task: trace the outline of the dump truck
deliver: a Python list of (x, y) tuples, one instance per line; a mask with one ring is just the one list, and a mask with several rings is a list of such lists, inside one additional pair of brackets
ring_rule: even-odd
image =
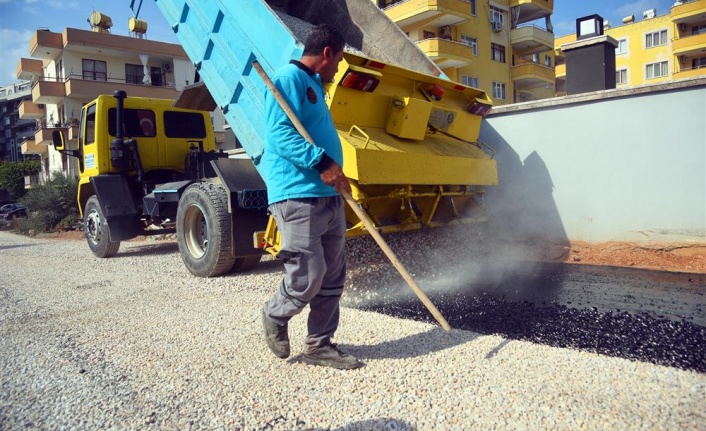
[[(252, 268), (264, 253), (277, 254), (280, 246), (276, 222), (267, 213), (267, 196), (260, 163), (264, 148), (264, 95), (268, 88), (253, 68), (256, 61), (267, 74), (301, 55), (309, 27), (326, 22), (341, 30), (347, 45), (336, 77), (326, 87), (329, 108), (343, 147), (344, 157), (343, 173), (350, 179), (353, 198), (374, 223), (378, 232), (387, 233), (482, 221), (486, 219), (482, 200), (485, 186), (498, 184), (497, 167), (491, 147), (478, 142), (481, 119), (491, 108), (490, 98), (481, 90), (453, 82), (370, 0), (324, 0), (304, 2), (280, 0), (199, 1), (185, 0), (155, 0), (195, 67), (200, 81), (185, 88), (175, 101), (133, 98), (118, 90), (114, 96), (104, 95), (82, 108), (78, 149), (68, 150), (60, 132), (55, 138), (55, 147), (78, 158), (80, 171), (78, 205), (84, 219), (87, 243), (96, 256), (109, 257), (117, 254), (120, 242), (136, 236), (175, 231), (182, 260), (193, 275), (208, 277)], [(239, 156), (216, 150), (207, 111), (220, 107), (244, 150)], [(351, 208), (347, 208), (348, 236), (366, 235), (367, 229)], [(142, 3), (133, 0), (131, 6), (137, 18)]]

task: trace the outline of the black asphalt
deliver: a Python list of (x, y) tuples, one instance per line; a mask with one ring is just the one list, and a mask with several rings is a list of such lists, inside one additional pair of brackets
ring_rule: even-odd
[[(452, 291), (430, 284), (419, 283), (452, 327), (487, 334), (497, 334), (509, 339), (522, 340), (559, 347), (584, 350), (600, 354), (706, 373), (706, 275), (582, 265), (519, 262), (512, 265), (512, 269), (485, 266), (473, 281)], [(409, 288), (403, 285), (376, 296), (378, 300), (357, 307), (398, 317), (433, 322), (433, 318), (416, 297), (408, 293)]]

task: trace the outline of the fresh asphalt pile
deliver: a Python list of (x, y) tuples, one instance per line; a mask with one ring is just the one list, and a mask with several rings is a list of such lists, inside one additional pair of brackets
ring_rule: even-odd
[[(401, 279), (367, 238), (349, 241), (349, 278), (337, 343), (367, 363), (361, 370), (341, 371), (304, 365), (297, 360), (307, 321), (300, 315), (289, 324), (294, 357), (281, 361), (270, 354), (261, 336), (259, 309), (283, 275), (280, 263), (268, 257), (253, 272), (210, 279), (193, 278), (184, 267), (173, 241), (137, 241), (124, 243), (115, 259), (95, 259), (83, 241), (36, 240), (0, 231), (0, 429), (394, 430), (541, 429), (705, 429), (706, 375), (703, 370), (703, 331), (699, 303), (684, 318), (608, 310), (606, 304), (569, 303), (554, 286), (538, 300), (530, 300), (522, 274), (529, 270), (512, 265), (518, 256), (490, 254), (479, 236), (459, 237), (459, 232), (389, 236), (390, 245), (454, 328), (451, 333), (443, 332), (403, 287)], [(659, 327), (647, 342), (640, 341), (649, 325)], [(682, 358), (670, 362), (665, 351)]]
[[(484, 334), (497, 334), (510, 339), (531, 341), (557, 347), (565, 347), (706, 373), (706, 326), (706, 281), (706, 274), (666, 274), (628, 269), (606, 269), (558, 264), (525, 262), (493, 253), (473, 256), (475, 266), (455, 270), (456, 277), (449, 289), (448, 264), (442, 261), (459, 250), (452, 242), (463, 238), (464, 232), (456, 230), (448, 236), (425, 233), (421, 235), (405, 234), (396, 238), (398, 247), (445, 251), (435, 253), (437, 262), (423, 274), (430, 298), (452, 327)], [(362, 289), (368, 294), (365, 300), (353, 299), (359, 308), (402, 318), (433, 322), (433, 318), (401, 281), (384, 284), (383, 288)], [(372, 286), (379, 275), (372, 272), (355, 281)], [(366, 238), (355, 247), (374, 247), (372, 241)], [(412, 259), (416, 266), (424, 263), (418, 259)], [(595, 288), (596, 280), (601, 280), (601, 288)], [(622, 299), (616, 291), (625, 292)], [(629, 284), (638, 286), (630, 291)], [(648, 284), (658, 286), (649, 290)], [(576, 284), (572, 291), (565, 290)]]

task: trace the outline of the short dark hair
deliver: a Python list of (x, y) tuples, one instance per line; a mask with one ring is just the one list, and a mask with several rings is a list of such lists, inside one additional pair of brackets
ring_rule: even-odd
[(323, 52), (324, 48), (327, 46), (331, 47), (335, 53), (341, 52), (343, 49), (345, 44), (345, 40), (338, 30), (327, 24), (320, 24), (313, 27), (307, 37), (303, 55), (313, 56), (318, 55)]

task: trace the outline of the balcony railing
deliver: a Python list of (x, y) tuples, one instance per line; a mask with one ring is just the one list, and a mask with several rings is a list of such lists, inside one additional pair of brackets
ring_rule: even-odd
[(702, 77), (706, 77), (706, 66), (700, 66), (692, 68), (683, 68), (673, 73), (673, 79), (680, 79)]
[(510, 7), (514, 9), (519, 7), (519, 14), (517, 17), (517, 23), (525, 23), (551, 15), (553, 13), (554, 5), (554, 0), (510, 0)]
[(44, 107), (40, 107), (39, 104), (36, 104), (29, 100), (24, 100), (20, 103), (18, 111), (19, 111), (19, 119), (38, 119), (42, 118), (45, 114)]
[(101, 80), (84, 79), (82, 75), (73, 74), (65, 79), (53, 77), (36, 79), (32, 87), (32, 97), (35, 103), (42, 104), (59, 104), (66, 98), (78, 99), (87, 102), (102, 94), (111, 94), (118, 89), (125, 90), (129, 96), (138, 97), (174, 99), (178, 94), (173, 81), (154, 82), (149, 85), (131, 82), (123, 78), (108, 78)]
[(683, 37), (672, 40), (672, 51), (674, 55), (687, 54), (695, 54), (701, 52), (702, 50), (706, 50), (706, 33)]
[(511, 76), (518, 89), (531, 88), (554, 83), (556, 79), (555, 69), (554, 68), (530, 61), (519, 59), (511, 69)]
[(554, 49), (554, 34), (546, 29), (535, 25), (523, 25), (515, 28), (510, 31), (510, 41), (514, 52), (518, 55), (527, 55), (545, 51), (549, 51)]
[(403, 27), (420, 22), (428, 22), (433, 19), (436, 26), (449, 25), (453, 25), (467, 21), (473, 18), (470, 2), (466, 0), (404, 0), (394, 2), (385, 6), (383, 10), (398, 26)]
[(688, 20), (693, 20), (693, 17), (706, 12), (706, 0), (690, 0), (684, 1), (682, 0), (682, 4), (676, 5), (671, 8), (670, 14), (673, 22), (677, 23), (684, 22)]
[(105, 80), (100, 80), (84, 79), (82, 75), (71, 74), (66, 81), (65, 88), (67, 97), (80, 100), (87, 102), (102, 94), (111, 94), (118, 89), (125, 90), (129, 96), (137, 97), (158, 98), (174, 99), (178, 93), (173, 82), (154, 82), (149, 85), (141, 83), (129, 82), (123, 78), (108, 78)]
[(429, 38), (416, 42), (420, 49), (430, 58), (437, 63), (438, 66), (443, 69), (454, 67), (461, 67), (469, 65), (473, 62), (474, 55), (472, 46), (459, 42), (447, 39), (439, 38)]

